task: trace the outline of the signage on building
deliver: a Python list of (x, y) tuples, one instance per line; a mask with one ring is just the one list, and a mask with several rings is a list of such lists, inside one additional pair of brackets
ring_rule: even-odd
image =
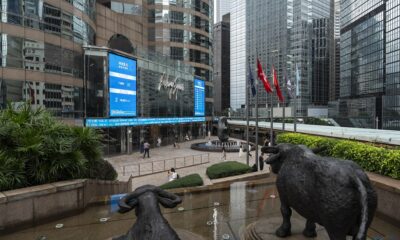
[(205, 82), (202, 80), (198, 79), (194, 79), (194, 110), (195, 116), (205, 116)]
[(135, 117), (137, 113), (136, 112), (136, 98), (137, 64), (136, 60), (124, 57), (111, 53), (109, 53), (109, 97), (110, 117)]
[(178, 92), (181, 92), (185, 90), (184, 86), (183, 84), (179, 84), (177, 83), (178, 77), (176, 77), (173, 81), (169, 81), (169, 75), (164, 73), (163, 73), (160, 78), (158, 89), (159, 92), (162, 89), (164, 89), (169, 92), (168, 93), (169, 99), (173, 99), (177, 100)]
[(106, 128), (107, 127), (134, 126), (150, 125), (171, 124), (189, 123), (196, 122), (204, 122), (206, 117), (183, 117), (181, 118), (118, 118), (96, 119), (86, 119), (86, 127), (100, 128), (102, 127)]

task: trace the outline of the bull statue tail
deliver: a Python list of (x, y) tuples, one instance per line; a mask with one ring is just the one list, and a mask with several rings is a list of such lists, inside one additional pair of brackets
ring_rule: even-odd
[(360, 179), (356, 175), (356, 180), (357, 188), (360, 194), (360, 195), (361, 215), (359, 229), (357, 235), (355, 239), (358, 240), (365, 240), (366, 238), (366, 234), (367, 230), (366, 228), (368, 221), (368, 197), (366, 189), (364, 185)]

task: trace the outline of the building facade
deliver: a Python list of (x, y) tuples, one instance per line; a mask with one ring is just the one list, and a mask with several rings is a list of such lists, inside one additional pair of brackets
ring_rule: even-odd
[[(331, 5), (331, 0), (293, 0), (293, 26), (291, 36), (290, 54), (293, 62), (297, 67), (300, 76), (299, 87), (299, 95), (297, 99), (297, 116), (307, 116), (307, 110), (309, 106), (313, 104), (312, 97), (313, 79), (312, 58), (313, 58), (312, 53), (313, 21), (317, 19), (329, 19), (331, 15), (330, 9)], [(292, 79), (295, 79), (295, 72), (293, 71)], [(315, 81), (320, 81), (319, 79)]]
[[(261, 62), (264, 70), (272, 85), (272, 67), (274, 66), (277, 71), (278, 80), (286, 101), (283, 105), (288, 106), (296, 103), (297, 107), (291, 109), (297, 109), (297, 116), (307, 116), (307, 109), (313, 105), (327, 104), (326, 97), (328, 97), (329, 81), (329, 70), (330, 32), (331, 0), (320, 1), (312, 0), (287, 0), (283, 1), (263, 0), (246, 1), (246, 64), (250, 65), (254, 76), (256, 76), (256, 63), (257, 57)], [(286, 82), (290, 80), (295, 83), (296, 75), (297, 68), (300, 76), (299, 87), (299, 94), (296, 101), (289, 99), (286, 89)], [(271, 101), (266, 93), (262, 84), (258, 84), (258, 98), (259, 108), (265, 108), (270, 107)], [(282, 105), (274, 93), (271, 104), (275, 107)], [(254, 108), (256, 99), (250, 96), (250, 107)], [(316, 95), (313, 100), (313, 94)]]
[(223, 16), (229, 13), (230, 13), (231, 1), (229, 0), (214, 0), (214, 24), (223, 21)]
[(212, 45), (213, 41), (212, 37), (213, 25), (213, 0), (192, 0), (188, 1), (178, 0), (165, 1), (153, 0), (148, 1), (144, 1), (148, 14), (148, 45), (149, 49), (163, 54), (168, 56), (172, 59), (181, 61), (185, 64), (193, 66), (195, 75), (206, 81), (206, 111), (208, 117), (213, 115), (213, 70), (212, 66), (213, 62)]
[[(257, 89), (259, 108), (265, 108), (270, 105), (270, 99), (263, 86), (257, 77), (257, 58), (259, 59), (272, 87), (273, 80), (272, 75), (272, 65), (277, 71), (277, 76), (286, 99), (286, 92), (284, 88), (285, 79), (289, 78), (290, 64), (289, 54), (290, 48), (290, 37), (293, 20), (293, 16), (292, 1), (257, 0), (247, 2), (246, 27), (246, 53), (247, 73), (250, 66), (257, 83)], [(255, 107), (256, 97), (249, 97), (250, 109)], [(274, 94), (272, 100), (275, 107), (278, 100)]]
[(219, 22), (214, 25), (214, 65), (214, 110), (216, 115), (219, 116), (226, 110), (230, 107), (230, 14), (223, 15), (223, 21)]
[(246, 101), (246, 95), (245, 91), (246, 87), (246, 42), (246, 2), (248, 1), (242, 0), (231, 0), (230, 24), (231, 29), (230, 42), (231, 46), (230, 53), (230, 107), (234, 110), (240, 109), (245, 107)]
[(329, 101), (330, 72), (330, 63), (332, 60), (330, 53), (331, 41), (334, 39), (331, 39), (331, 33), (330, 18), (319, 18), (312, 21), (311, 58), (312, 77), (311, 88), (311, 100), (313, 106), (327, 106)]
[(330, 65), (331, 63), (330, 69), (330, 73), (329, 96), (329, 101), (335, 101), (339, 98), (340, 88), (340, 0), (331, 0), (331, 27), (334, 31), (331, 31), (331, 50), (330, 54), (331, 58)]
[[(211, 38), (204, 38), (204, 35), (211, 35), (212, 31), (207, 31), (212, 24), (206, 24), (206, 19), (210, 22), (212, 18), (212, 10), (202, 1), (199, 9), (196, 1), (192, 1), (185, 9), (184, 16), (189, 22), (188, 26), (178, 23), (165, 26), (151, 22), (148, 14), (156, 11), (158, 19), (170, 21), (169, 10), (163, 9), (160, 16), (154, 1), (130, 0), (121, 1), (101, 0), (2, 0), (1, 8), (0, 108), (4, 108), (9, 100), (15, 106), (28, 101), (34, 108), (42, 107), (52, 112), (61, 121), (73, 125), (101, 128), (105, 136), (105, 154), (129, 153), (139, 149), (140, 142), (147, 140), (154, 145), (159, 136), (164, 144), (181, 140), (186, 135), (196, 137), (205, 135), (205, 115), (211, 116), (211, 111), (203, 113), (197, 109), (205, 108), (206, 100), (204, 91), (207, 90), (208, 99), (212, 99), (212, 76), (212, 68), (208, 60), (212, 60), (212, 54), (206, 56), (205, 52), (211, 53)], [(111, 73), (112, 62), (110, 56), (113, 54), (135, 64), (135, 76)], [(134, 109), (135, 115), (118, 117), (112, 116), (112, 104), (118, 103), (122, 105), (130, 101), (126, 96), (111, 98), (117, 94), (135, 96), (135, 101), (128, 105)], [(111, 78), (117, 76), (137, 81), (133, 91), (117, 89), (112, 86)], [(172, 32), (184, 34), (184, 42), (174, 42), (181, 34), (170, 36)], [(181, 16), (179, 12), (182, 8), (170, 6), (174, 16)], [(186, 46), (173, 55), (170, 49)], [(153, 33), (157, 34), (159, 41), (153, 41)], [(185, 52), (184, 58), (177, 57), (181, 51)], [(208, 109), (212, 109), (212, 101), (208, 101)], [(132, 86), (131, 81), (119, 83)], [(126, 63), (122, 62), (122, 68), (126, 67)], [(160, 27), (165, 29), (158, 31)]]
[(338, 102), (337, 119), (341, 125), (369, 128), (378, 128), (400, 130), (400, 91), (399, 44), (400, 40), (399, 33), (400, 29), (399, 20), (400, 15), (398, 10), (400, 5), (399, 1), (393, 0), (379, 0), (369, 1), (364, 0), (360, 1), (342, 1), (341, 8), (341, 20), (340, 61), (341, 65), (340, 84), (340, 97)]

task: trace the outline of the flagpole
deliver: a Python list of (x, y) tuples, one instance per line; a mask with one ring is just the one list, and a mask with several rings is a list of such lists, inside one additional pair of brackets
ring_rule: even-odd
[(283, 117), (282, 130), (285, 130), (285, 99), (283, 99)]
[(297, 132), (297, 94), (295, 95), (294, 106), (294, 132)]
[(299, 84), (299, 77), (300, 79), (297, 63), (296, 66), (296, 78), (295, 91), (294, 110), (294, 132), (297, 132), (297, 100), (298, 90), (300, 86), (299, 87), (300, 82)]
[(256, 82), (255, 84), (257, 92), (256, 95), (256, 104), (255, 108), (256, 112), (256, 137), (255, 141), (256, 145), (255, 152), (256, 150), (255, 157), (255, 161), (257, 169), (257, 171), (259, 171), (258, 154), (258, 94), (259, 96), (258, 91), (258, 83)]
[[(247, 79), (246, 81), (246, 115), (246, 122), (247, 120), (246, 129), (246, 141), (247, 143), (246, 148), (247, 146), (246, 153), (246, 162), (249, 167), (249, 164), (249, 130), (249, 85)], [(248, 70), (250, 71), (250, 69)], [(250, 72), (248, 73), (250, 74)]]
[(271, 107), (270, 114), (270, 145), (273, 146), (274, 139), (273, 132), (273, 105), (272, 101), (273, 103), (272, 93), (269, 94), (270, 102), (270, 106), (271, 104), (270, 109)]

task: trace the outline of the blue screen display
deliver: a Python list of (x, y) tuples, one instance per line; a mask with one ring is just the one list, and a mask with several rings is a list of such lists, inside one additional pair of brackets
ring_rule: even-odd
[(109, 52), (109, 92), (110, 114), (111, 117), (135, 117), (137, 113), (136, 112), (136, 91), (137, 69), (137, 61), (133, 59), (126, 58)]
[(186, 117), (182, 118), (113, 118), (103, 119), (99, 118), (99, 119), (92, 118), (86, 119), (86, 127), (101, 128), (113, 127), (128, 126), (134, 126), (151, 125), (174, 124), (184, 123), (203, 122), (205, 121), (205, 117)]
[(205, 83), (203, 80), (195, 79), (194, 80), (194, 115), (197, 116), (205, 116)]

